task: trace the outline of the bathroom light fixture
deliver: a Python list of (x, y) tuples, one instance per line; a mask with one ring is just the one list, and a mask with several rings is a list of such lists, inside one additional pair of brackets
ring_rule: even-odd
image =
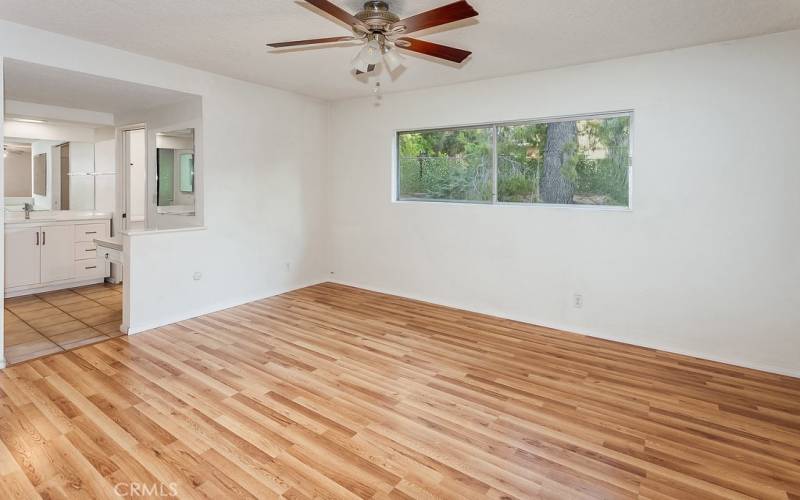
[(38, 124), (42, 123), (46, 123), (46, 120), (39, 119), (21, 118), (16, 118), (12, 120), (14, 121), (26, 123), (34, 123)]

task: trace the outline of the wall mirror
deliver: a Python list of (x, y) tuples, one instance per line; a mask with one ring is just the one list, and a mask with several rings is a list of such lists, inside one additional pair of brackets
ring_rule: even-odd
[[(95, 144), (86, 142), (17, 138), (11, 138), (4, 145), (5, 167), (4, 179), (6, 187), (5, 196), (5, 207), (7, 211), (22, 211), (24, 204), (31, 204), (34, 210), (44, 211), (75, 210), (95, 210), (96, 180), (99, 176), (107, 175), (113, 178), (114, 171), (97, 173), (95, 163)], [(109, 179), (110, 185), (113, 191), (113, 179)], [(103, 189), (109, 189), (103, 184)]]
[(157, 187), (156, 191), (157, 205), (157, 212), (161, 214), (190, 215), (195, 215), (195, 172), (194, 167), (195, 161), (194, 132), (193, 128), (161, 132), (156, 133), (156, 163)]
[(39, 196), (46, 196), (47, 194), (46, 188), (47, 174), (46, 170), (47, 160), (47, 155), (44, 153), (40, 153), (33, 157), (33, 194)]

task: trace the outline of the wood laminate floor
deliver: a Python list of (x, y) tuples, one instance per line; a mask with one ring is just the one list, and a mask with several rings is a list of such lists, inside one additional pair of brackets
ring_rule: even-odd
[(322, 284), (130, 337), (122, 337), (13, 366), (0, 373), (0, 498), (112, 498), (176, 493), (181, 498), (505, 498), (800, 498), (800, 380), (576, 335), (331, 284)]

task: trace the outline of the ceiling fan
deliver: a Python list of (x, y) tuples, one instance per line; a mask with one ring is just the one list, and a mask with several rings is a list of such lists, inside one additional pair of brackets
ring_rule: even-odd
[(430, 28), (477, 16), (478, 12), (465, 0), (462, 0), (404, 19), (393, 13), (385, 1), (377, 0), (366, 1), (361, 11), (353, 15), (327, 0), (306, 0), (307, 2), (348, 25), (353, 32), (353, 36), (346, 36), (314, 39), (266, 44), (271, 48), (280, 48), (348, 41), (363, 41), (365, 45), (351, 62), (357, 74), (373, 72), (382, 59), (390, 71), (394, 71), (402, 64), (402, 60), (395, 51), (395, 47), (458, 63), (463, 62), (472, 52), (410, 37), (406, 35)]

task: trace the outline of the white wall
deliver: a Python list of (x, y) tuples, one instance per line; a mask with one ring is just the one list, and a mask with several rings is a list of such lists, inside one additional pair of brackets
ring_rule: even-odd
[(5, 136), (13, 138), (23, 138), (39, 140), (51, 140), (59, 143), (68, 142), (93, 142), (95, 134), (93, 127), (87, 126), (61, 124), (41, 123), (28, 123), (12, 121), (5, 121)]
[[(95, 178), (92, 176), (78, 175), (70, 175), (69, 179), (69, 210), (94, 210), (95, 204)], [(93, 173), (95, 170), (95, 143), (85, 143), (71, 142), (69, 146), (69, 173)], [(61, 200), (61, 207), (63, 210), (63, 200)]]
[[(0, 56), (200, 95), (203, 99), (202, 138), (205, 183), (204, 230), (142, 235), (131, 246), (131, 301), (136, 305), (130, 323), (134, 331), (299, 287), (324, 279), (322, 211), (324, 147), (326, 136), (326, 104), (316, 100), (239, 81), (0, 20)], [(193, 273), (202, 272), (202, 280), (193, 281)]]
[[(338, 281), (607, 338), (800, 376), (800, 252), (800, 226), (796, 217), (800, 175), (796, 146), (800, 132), (800, 30), (783, 34), (493, 80), (385, 96), (380, 107), (371, 98), (335, 103), (331, 112), (328, 186), (331, 270)], [(566, 115), (635, 109), (632, 212), (545, 207), (391, 203), (394, 130)], [(583, 309), (572, 308), (573, 293), (584, 295)]]
[[(50, 121), (55, 121), (69, 123), (81, 123), (92, 126), (111, 125), (115, 124), (113, 114), (72, 108), (60, 107), (7, 99), (5, 105), (5, 110), (8, 115), (14, 115), (24, 117), (45, 117)], [(46, 125), (53, 126), (53, 124), (47, 124)]]
[[(0, 143), (5, 143), (5, 133), (4, 135), (5, 124), (4, 99), (0, 97)], [(0, 169), (3, 173), (0, 177), (0, 192), (4, 192), (4, 174), (5, 170), (4, 159), (0, 154)], [(2, 203), (2, 210), (0, 210), (0, 224), (5, 225), (5, 205), (4, 196), (0, 196), (0, 203)], [(4, 88), (3, 87), (4, 70), (3, 72), (4, 60), (1, 52), (0, 55), (0, 89)], [(0, 317), (0, 345), (5, 345), (4, 340), (4, 317)], [(4, 349), (0, 349), (0, 368), (4, 368), (6, 364), (4, 353)], [(3, 243), (0, 247), (0, 261), (4, 262), (5, 257), (4, 238)], [(0, 266), (0, 283), (5, 283), (4, 270), (5, 266)]]
[(116, 140), (114, 128), (109, 127), (97, 129), (95, 136), (95, 172), (99, 174), (95, 176), (95, 210), (102, 212), (110, 212), (112, 213), (116, 211)]

